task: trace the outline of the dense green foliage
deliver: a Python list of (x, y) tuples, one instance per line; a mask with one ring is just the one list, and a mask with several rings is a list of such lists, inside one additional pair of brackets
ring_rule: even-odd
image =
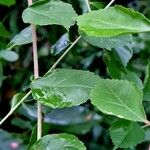
[[(150, 55), (150, 7), (149, 0), (132, 1), (123, 6), (116, 1), (116, 5), (105, 8), (109, 2), (92, 0), (88, 3), (84, 0), (64, 0), (60, 1), (56, 0), (52, 0), (36, 1), (32, 6), (27, 6), (27, 2), (23, 2), (12, 0), (0, 0), (0, 6), (3, 10), (7, 9), (0, 21), (0, 103), (1, 117), (2, 119), (9, 110), (13, 111), (13, 115), (1, 125), (0, 136), (0, 142), (2, 146), (1, 150), (11, 150), (15, 149), (22, 150), (26, 149), (31, 150), (83, 150), (87, 149), (92, 150), (103, 150), (116, 149), (143, 150), (148, 149), (150, 138), (150, 115), (149, 107), (150, 95), (150, 65), (149, 61)], [(40, 76), (37, 80), (33, 78), (32, 41), (32, 28), (30, 24), (36, 25), (38, 46), (38, 52)], [(42, 130), (42, 137), (36, 142), (37, 130), (37, 101), (42, 104), (43, 125)], [(30, 89), (32, 93), (24, 100), (16, 111), (13, 110)], [(59, 58), (64, 59), (56, 63)], [(67, 51), (67, 56), (62, 54)], [(90, 5), (91, 11), (87, 6)]]

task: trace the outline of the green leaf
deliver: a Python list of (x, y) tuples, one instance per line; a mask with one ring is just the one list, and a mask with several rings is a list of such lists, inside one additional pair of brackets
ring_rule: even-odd
[[(97, 117), (100, 121), (101, 119), (101, 117), (97, 115), (93, 112), (89, 111), (87, 108), (80, 106), (77, 106), (68, 108), (55, 109), (53, 110), (49, 113), (45, 114), (44, 121), (44, 122), (56, 125), (62, 125), (60, 126), (65, 125), (63, 126), (70, 125), (74, 125), (87, 123), (90, 120), (94, 120), (94, 117)], [(89, 120), (86, 118), (90, 118)]]
[[(37, 125), (35, 125), (32, 130), (32, 131), (29, 143), (27, 149), (28, 150), (30, 149), (33, 144), (37, 141)], [(43, 123), (42, 126), (42, 136), (47, 135), (49, 131), (50, 127), (50, 125), (48, 124)]]
[(115, 146), (114, 150), (115, 149), (120, 148), (128, 148), (132, 146), (136, 146), (137, 144), (142, 142), (144, 138), (144, 129), (141, 128), (137, 123), (128, 121), (126, 120), (120, 120), (116, 122), (115, 122), (110, 129), (110, 134), (113, 142)]
[(32, 42), (32, 35), (31, 26), (28, 27), (24, 29), (18, 34), (13, 38), (7, 46), (7, 48), (11, 49), (12, 48), (16, 46), (19, 46), (27, 44)]
[(80, 134), (85, 134), (91, 130), (91, 129), (94, 125), (95, 124), (101, 121), (101, 116), (96, 113), (92, 111), (91, 111), (85, 107), (81, 106), (77, 106), (68, 108), (55, 109), (50, 112), (51, 113), (46, 113), (44, 116), (43, 122), (45, 122), (51, 125), (51, 130), (56, 130), (59, 132), (65, 132), (73, 134), (77, 134), (82, 135)]
[(14, 0), (0, 0), (0, 5), (9, 6), (13, 5), (17, 2)]
[(121, 78), (122, 80), (126, 80), (134, 82), (137, 86), (139, 86), (140, 89), (143, 89), (143, 84), (141, 80), (138, 75), (134, 72), (132, 72), (128, 70), (125, 71), (127, 72), (121, 72)]
[[(127, 51), (129, 49), (124, 48), (122, 49), (126, 51), (122, 51), (122, 53), (123, 54), (117, 54), (121, 56), (119, 56), (115, 55), (114, 52), (114, 48), (113, 50), (106, 53), (105, 52), (104, 59), (104, 60), (108, 68), (107, 67), (108, 71), (108, 72), (111, 77), (111, 78), (116, 79), (126, 80), (134, 82), (138, 86), (142, 89), (143, 89), (143, 85), (141, 80), (138, 75), (134, 72), (126, 69), (126, 67), (125, 67), (128, 63), (128, 62), (132, 55), (132, 51), (131, 53)], [(119, 52), (117, 53), (121, 53), (121, 51)]]
[(19, 101), (20, 103), (20, 100), (26, 95), (23, 93), (17, 93), (17, 94), (13, 96), (11, 103), (11, 109), (13, 109), (16, 105)]
[(150, 63), (149, 63), (146, 70), (146, 75), (144, 83), (144, 87), (143, 91), (144, 95), (144, 100), (150, 101)]
[(51, 53), (55, 55), (57, 55), (63, 52), (63, 50), (67, 48), (70, 43), (69, 39), (69, 35), (70, 34), (66, 33), (65, 34), (61, 36), (59, 40), (51, 47)]
[[(33, 126), (32, 127), (32, 122), (31, 121), (23, 120), (25, 119), (15, 117), (15, 118), (12, 119), (11, 122), (12, 125), (17, 127), (21, 129), (28, 130), (28, 131), (32, 130)], [(22, 125), (23, 125), (23, 126), (22, 127)]]
[(107, 54), (109, 55), (103, 56), (105, 57), (104, 60), (107, 66), (107, 70), (109, 75), (110, 75), (111, 78), (116, 79), (121, 79), (121, 74), (122, 68), (118, 62), (111, 57), (111, 55)]
[(62, 2), (63, 1), (55, 1), (51, 0), (53, 1), (44, 1), (38, 2), (29, 7), (25, 10), (24, 11), (22, 17), (24, 22), (27, 23), (32, 23), (36, 25), (54, 25), (52, 24), (60, 25), (64, 26), (68, 31), (70, 27), (70, 26), (74, 25), (75, 21), (75, 19), (77, 16), (77, 15), (70, 4)]
[(64, 126), (59, 126), (59, 125), (54, 127), (54, 129), (55, 129), (61, 132), (66, 132), (71, 134), (80, 135), (80, 136), (83, 135), (88, 134), (86, 133), (90, 132), (94, 125), (94, 122), (90, 121), (92, 122), (89, 122), (81, 124), (70, 125)]
[(86, 102), (89, 99), (91, 90), (95, 85), (97, 83), (98, 77), (92, 73), (87, 71), (63, 69), (58, 69), (53, 71), (52, 72), (52, 73), (46, 76), (36, 80), (31, 83), (31, 87), (32, 93), (34, 98), (43, 104), (53, 108), (57, 108), (68, 107), (79, 105)]
[(19, 57), (17, 53), (13, 51), (7, 50), (0, 50), (0, 59), (3, 59), (10, 62), (13, 62), (19, 59), (17, 58)]
[(7, 38), (11, 35), (10, 34), (5, 27), (1, 21), (0, 24), (0, 37)]
[(77, 20), (79, 28), (79, 30), (80, 30), (84, 32), (89, 36), (100, 37), (111, 37), (116, 36), (122, 34), (138, 33), (142, 32), (146, 32), (150, 31), (150, 21), (143, 15), (138, 12), (134, 11), (133, 9), (125, 8), (126, 7), (115, 5), (117, 6), (111, 7), (109, 7), (106, 11), (105, 9), (101, 9), (96, 11), (92, 11), (86, 14), (79, 16)]
[(101, 47), (99, 48), (104, 48), (110, 50), (113, 48), (115, 48), (126, 45), (132, 41), (132, 36), (130, 35), (121, 35), (113, 37), (106, 37), (108, 38), (104, 37), (97, 37), (87, 36), (86, 34), (80, 33), (84, 40), (94, 46)]
[(31, 104), (25, 103), (22, 103), (22, 107), (24, 111), (23, 110), (24, 113), (23, 114), (30, 119), (33, 120), (37, 118), (37, 105), (33, 104), (35, 105)]
[(124, 71), (121, 70), (121, 67), (118, 66), (118, 63), (113, 60), (111, 61), (110, 61), (107, 63), (108, 71), (111, 77), (111, 78), (116, 79), (126, 80), (134, 82), (137, 86), (139, 86), (140, 89), (143, 89), (143, 84), (141, 80), (138, 75), (134, 72), (127, 70), (127, 69)]
[(98, 109), (104, 113), (116, 116), (120, 118), (122, 118), (133, 121), (137, 121), (144, 122), (146, 121), (146, 117), (142, 104), (142, 98), (143, 94), (141, 90), (133, 83), (128, 81), (118, 80), (100, 79), (98, 82), (98, 83), (92, 91), (91, 94), (91, 98), (92, 104), (98, 108)]
[(76, 137), (73, 135), (64, 133), (62, 134), (54, 134), (48, 135), (43, 137), (32, 146), (29, 150), (68, 150), (66, 149), (71, 150), (86, 150), (86, 149), (83, 143)]
[(91, 2), (89, 3), (97, 9), (100, 9), (105, 7), (106, 4), (104, 2), (94, 1), (95, 2)]
[(114, 49), (111, 49), (113, 50), (109, 53), (111, 53), (111, 58), (112, 56), (115, 60), (116, 58), (116, 62), (117, 61), (124, 67), (126, 67), (130, 59), (132, 58), (133, 54), (133, 50), (128, 46), (120, 46), (122, 47), (118, 47)]

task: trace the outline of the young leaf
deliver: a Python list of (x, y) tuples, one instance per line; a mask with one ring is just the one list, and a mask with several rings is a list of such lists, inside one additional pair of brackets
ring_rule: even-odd
[(98, 77), (92, 73), (87, 71), (63, 69), (59, 69), (52, 71), (52, 73), (47, 75), (47, 76), (41, 78), (33, 81), (31, 84), (31, 88), (34, 98), (43, 104), (53, 108), (57, 108), (68, 107), (79, 105), (86, 102), (89, 99), (91, 90), (95, 85), (97, 83)]
[(113, 37), (106, 37), (108, 38), (104, 37), (96, 37), (88, 36), (85, 34), (81, 32), (80, 33), (84, 40), (94, 46), (101, 47), (99, 48), (104, 48), (110, 50), (113, 48), (115, 48), (126, 45), (132, 41), (132, 36), (130, 35), (121, 35)]
[(116, 122), (115, 122), (110, 129), (110, 134), (113, 142), (115, 146), (114, 150), (115, 149), (122, 148), (128, 148), (132, 146), (136, 146), (139, 143), (143, 141), (144, 137), (144, 129), (141, 128), (137, 123), (125, 120), (120, 120)]
[(0, 50), (0, 59), (3, 59), (10, 62), (13, 62), (17, 60), (19, 56), (18, 55), (16, 52), (8, 50)]
[(117, 6), (117, 5), (113, 7), (109, 7), (108, 9), (101, 9), (96, 11), (92, 11), (86, 14), (79, 16), (77, 20), (79, 28), (79, 29), (89, 36), (100, 37), (111, 37), (116, 36), (121, 34), (138, 33), (142, 32), (146, 32), (150, 31), (150, 21), (143, 15), (138, 12), (137, 12), (132, 9), (126, 8), (122, 6)]
[(150, 101), (150, 62), (147, 67), (146, 74), (144, 87), (143, 91), (144, 95), (144, 100)]
[(66, 149), (71, 150), (86, 150), (86, 149), (83, 143), (80, 141), (79, 140), (76, 136), (69, 134), (64, 133), (62, 134), (53, 134), (42, 137), (39, 141), (35, 142), (34, 145), (28, 150), (47, 150), (45, 149), (50, 150), (50, 149), (53, 150), (68, 150)]
[(28, 27), (24, 29), (18, 34), (13, 38), (7, 46), (8, 49), (10, 49), (16, 46), (19, 46), (27, 44), (32, 42), (32, 37), (31, 26)]
[(98, 109), (104, 113), (116, 116), (120, 118), (122, 118), (133, 121), (137, 121), (144, 122), (146, 121), (146, 117), (142, 104), (142, 98), (143, 94), (141, 90), (133, 83), (128, 81), (118, 80), (100, 79), (98, 82), (98, 83), (92, 91), (91, 94), (91, 98), (92, 104), (98, 108)]
[(120, 46), (122, 47), (118, 47), (114, 49), (111, 49), (113, 50), (109, 53), (111, 53), (111, 57), (112, 57), (118, 61), (123, 67), (126, 67), (130, 59), (132, 58), (133, 54), (133, 50), (128, 46)]
[(0, 37), (7, 38), (11, 35), (10, 34), (5, 27), (1, 21), (0, 24)]
[(59, 40), (51, 47), (51, 52), (52, 54), (57, 55), (61, 53), (65, 48), (67, 48), (70, 42), (69, 41), (69, 35), (70, 34), (66, 33), (65, 34), (61, 36)]
[(41, 1), (36, 3), (29, 7), (25, 10), (24, 11), (22, 17), (24, 22), (27, 23), (32, 23), (36, 25), (51, 25), (55, 24), (64, 26), (68, 31), (70, 27), (71, 26), (75, 23), (75, 19), (77, 16), (77, 15), (71, 5), (67, 3), (65, 3), (61, 1), (57, 1), (51, 0), (53, 1)]
[(137, 86), (139, 86), (140, 89), (143, 89), (143, 85), (142, 81), (139, 77), (135, 72), (132, 72), (128, 70), (125, 71), (127, 72), (121, 72), (121, 78), (122, 80), (126, 80), (134, 82)]

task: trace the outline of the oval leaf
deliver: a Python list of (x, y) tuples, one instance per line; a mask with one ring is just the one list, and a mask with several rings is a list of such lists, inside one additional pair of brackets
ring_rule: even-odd
[(32, 35), (31, 26), (28, 27), (24, 29), (11, 40), (7, 47), (8, 48), (10, 49), (16, 46), (19, 46), (27, 44), (32, 42)]
[(79, 105), (86, 102), (90, 97), (90, 94), (91, 90), (95, 85), (97, 83), (98, 77), (92, 73), (87, 71), (63, 69), (58, 69), (56, 70), (55, 70), (50, 74), (40, 79), (38, 79), (32, 82), (31, 85), (32, 93), (35, 99), (39, 101), (43, 104), (53, 108), (57, 108), (68, 107)]
[(32, 23), (36, 25), (50, 25), (55, 24), (64, 26), (68, 31), (70, 27), (71, 26), (75, 23), (75, 19), (77, 16), (77, 15), (71, 5), (67, 3), (65, 3), (61, 1), (55, 1), (51, 0), (53, 1), (44, 1), (38, 2), (29, 7), (25, 10), (24, 11), (22, 17), (24, 22), (27, 23)]
[(73, 135), (64, 133), (65, 134), (56, 134), (48, 135), (43, 137), (38, 141), (35, 143), (34, 144), (29, 150), (68, 150), (66, 149), (71, 150), (86, 150), (85, 146), (84, 145), (80, 140), (79, 142), (79, 139)]
[(61, 53), (62, 51), (63, 53), (63, 50), (67, 48), (70, 43), (69, 39), (69, 35), (70, 34), (66, 33), (65, 34), (61, 36), (59, 40), (51, 47), (51, 53), (55, 55), (57, 55)]
[(128, 81), (118, 80), (100, 79), (96, 87), (92, 90), (91, 97), (92, 104), (94, 105), (100, 110), (104, 113), (116, 116), (120, 118), (123, 118), (128, 120), (144, 122), (146, 121), (146, 118), (144, 110), (142, 104), (142, 98), (143, 94), (141, 90), (133, 83)]
[[(101, 117), (97, 114), (93, 113), (95, 112), (90, 111), (86, 108), (81, 106), (75, 106), (77, 107), (64, 108), (60, 109), (55, 109), (53, 110), (49, 113), (45, 114), (44, 121), (44, 122), (56, 125), (66, 126), (69, 125), (82, 124), (87, 123), (91, 120), (96, 120), (95, 118), (97, 117), (97, 119), (101, 120)], [(91, 119), (86, 119), (89, 117)]]
[(120, 148), (128, 148), (132, 146), (135, 146), (139, 143), (143, 141), (144, 137), (144, 129), (141, 128), (137, 123), (125, 120), (120, 120), (116, 122), (115, 122), (110, 129), (110, 134), (113, 142), (115, 146), (114, 150), (115, 149)]
[(128, 63), (132, 57), (133, 56), (133, 52), (132, 48), (131, 48), (128, 46), (120, 46), (122, 47), (118, 47), (112, 50), (111, 52), (112, 58), (113, 56), (115, 60), (116, 59), (123, 67), (125, 67), (129, 64)]
[(150, 22), (144, 15), (137, 12), (132, 9), (129, 9), (122, 6), (117, 6), (113, 7), (109, 7), (108, 9), (101, 9), (96, 11), (92, 11), (86, 14), (79, 16), (77, 20), (78, 24), (80, 30), (84, 32), (88, 35), (90, 36), (101, 37), (111, 37), (116, 36), (121, 34), (138, 33), (142, 32), (146, 32), (150, 31)]
[(7, 50), (1, 50), (0, 53), (0, 59), (3, 59), (10, 62), (14, 62), (14, 61), (18, 60), (19, 57), (17, 53), (13, 51)]

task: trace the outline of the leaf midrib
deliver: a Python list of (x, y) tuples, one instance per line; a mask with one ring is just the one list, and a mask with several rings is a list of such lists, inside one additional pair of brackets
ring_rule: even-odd
[(122, 140), (118, 145), (120, 148), (120, 146), (126, 138), (128, 135), (131, 129), (132, 125), (132, 123), (130, 123), (129, 129), (127, 133)]
[(140, 119), (140, 121), (146, 121), (141, 117), (140, 117), (137, 115), (136, 114), (133, 110), (130, 109), (127, 105), (123, 103), (121, 99), (109, 86), (103, 81), (103, 82), (105, 85), (112, 93), (119, 101), (123, 106), (124, 107), (132, 113), (136, 118)]

